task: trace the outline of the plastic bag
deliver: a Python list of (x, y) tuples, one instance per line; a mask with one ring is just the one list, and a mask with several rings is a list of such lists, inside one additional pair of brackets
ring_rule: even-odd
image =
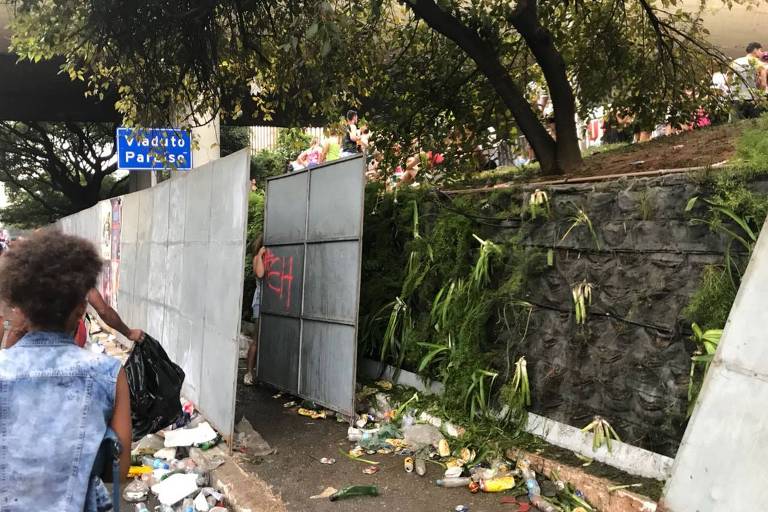
[(133, 439), (137, 440), (147, 435), (158, 431), (174, 423), (182, 413), (180, 394), (185, 375), (183, 370), (170, 359), (158, 341), (147, 334), (144, 341), (135, 345), (124, 367), (130, 391), (133, 428)]

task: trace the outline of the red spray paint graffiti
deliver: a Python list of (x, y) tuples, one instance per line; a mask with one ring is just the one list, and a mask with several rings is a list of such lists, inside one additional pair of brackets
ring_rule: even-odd
[(291, 290), (293, 279), (293, 256), (282, 257), (275, 255), (272, 251), (268, 249), (265, 254), (264, 258), (267, 289), (275, 293), (278, 297), (286, 311), (290, 310), (291, 306)]

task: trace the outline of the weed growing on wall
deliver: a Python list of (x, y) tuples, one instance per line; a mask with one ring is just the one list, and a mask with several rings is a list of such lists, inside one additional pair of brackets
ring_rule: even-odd
[[(425, 378), (443, 381), (446, 391), (440, 407), (448, 415), (467, 415), (476, 419), (499, 411), (498, 393), (503, 381), (510, 377), (511, 362), (524, 354), (520, 345), (531, 310), (521, 299), (528, 279), (544, 268), (545, 257), (540, 251), (522, 247), (517, 237), (503, 226), (511, 218), (519, 219), (521, 206), (513, 194), (496, 194), (482, 198), (461, 198), (450, 200), (424, 191), (402, 190), (396, 197), (370, 185), (367, 194), (365, 235), (361, 311), (360, 349), (369, 356), (417, 372)], [(497, 356), (506, 350), (506, 358)]]
[[(716, 334), (717, 342), (728, 316), (759, 233), (768, 212), (768, 197), (751, 191), (747, 185), (748, 181), (765, 171), (751, 169), (727, 171), (707, 178), (703, 183), (706, 194), (700, 202), (698, 196), (689, 200), (685, 210), (693, 213), (693, 222), (707, 225), (712, 231), (722, 234), (726, 241), (723, 264), (719, 265), (708, 265), (703, 271), (699, 287), (684, 311), (686, 318), (692, 322), (693, 338), (697, 345), (697, 351), (693, 354), (688, 388), (689, 416), (692, 411), (716, 345), (706, 342)], [(739, 155), (748, 162), (768, 151), (768, 143), (763, 131), (746, 130), (739, 143)], [(767, 118), (760, 118), (759, 124), (768, 127)]]
[(751, 254), (751, 250), (768, 212), (768, 199), (766, 195), (753, 192), (748, 186), (749, 181), (764, 172), (750, 169), (724, 171), (707, 177), (701, 184), (705, 192), (697, 202), (692, 197), (686, 206), (694, 222), (705, 223), (712, 230), (723, 234), (726, 240), (725, 254), (723, 264), (707, 266), (702, 274), (700, 286), (685, 311), (686, 318), (697, 323), (706, 329), (723, 327), (739, 286), (741, 277)]

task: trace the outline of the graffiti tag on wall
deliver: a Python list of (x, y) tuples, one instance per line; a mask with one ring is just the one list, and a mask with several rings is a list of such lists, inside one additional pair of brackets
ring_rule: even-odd
[(291, 291), (294, 278), (294, 256), (279, 256), (267, 248), (264, 256), (265, 272), (265, 281), (267, 286), (265, 292), (274, 294), (286, 311), (290, 311), (292, 296)]

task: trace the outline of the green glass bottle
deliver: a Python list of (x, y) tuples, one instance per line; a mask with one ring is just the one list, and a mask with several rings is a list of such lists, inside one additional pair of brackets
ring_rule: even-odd
[(330, 496), (330, 501), (335, 501), (347, 498), (361, 496), (378, 496), (379, 494), (377, 486), (357, 485), (355, 486), (350, 486), (342, 489)]

